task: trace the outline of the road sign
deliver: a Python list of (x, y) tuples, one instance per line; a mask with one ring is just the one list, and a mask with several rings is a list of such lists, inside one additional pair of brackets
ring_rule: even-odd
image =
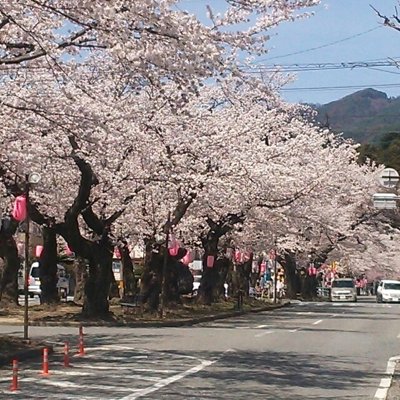
[(374, 207), (380, 209), (395, 209), (396, 207), (396, 201), (398, 200), (398, 196), (392, 193), (376, 193), (373, 195), (373, 199)]
[(391, 188), (395, 188), (399, 180), (399, 174), (395, 169), (391, 168), (385, 168), (382, 172), (380, 176), (379, 181), (384, 187)]

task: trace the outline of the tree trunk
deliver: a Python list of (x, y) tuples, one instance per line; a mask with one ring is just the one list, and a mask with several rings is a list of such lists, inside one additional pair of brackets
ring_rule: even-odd
[(137, 281), (134, 274), (133, 262), (129, 254), (129, 249), (126, 243), (122, 246), (119, 246), (119, 250), (121, 255), (122, 270), (123, 286), (122, 300), (127, 301), (133, 298), (137, 293)]
[(290, 252), (285, 252), (284, 258), (279, 258), (279, 262), (284, 268), (285, 273), (285, 277), (287, 288), (286, 294), (288, 298), (293, 299), (297, 299), (297, 293), (301, 292), (301, 283), (298, 274), (296, 270), (296, 262), (295, 255)]
[(169, 251), (165, 249), (161, 253), (161, 248), (157, 246), (153, 238), (147, 238), (145, 241), (145, 258), (144, 267), (141, 279), (141, 285), (140, 292), (142, 296), (143, 303), (145, 303), (150, 311), (158, 311), (159, 299), (161, 290), (162, 274), (164, 251)]
[(249, 260), (243, 263), (236, 265), (236, 271), (233, 271), (232, 276), (232, 295), (237, 296), (240, 290), (244, 296), (248, 298), (249, 292), (249, 286), (252, 267), (253, 256), (251, 256)]
[(85, 316), (90, 317), (106, 317), (109, 313), (109, 304), (108, 300), (111, 282), (112, 270), (113, 246), (109, 243), (100, 242), (99, 244), (92, 243), (90, 251), (89, 266), (89, 275), (86, 281), (85, 290), (84, 302), (82, 311)]
[(75, 281), (74, 302), (83, 305), (84, 297), (84, 287), (85, 287), (88, 275), (87, 267), (87, 263), (85, 259), (81, 257), (77, 256), (74, 263), (75, 277)]
[(0, 239), (0, 256), (4, 261), (1, 271), (0, 278), (0, 303), (6, 305), (18, 305), (18, 273), (20, 266), (20, 261), (15, 240), (12, 236), (1, 234)]
[[(218, 245), (219, 241), (219, 237), (215, 235), (211, 232), (209, 232), (206, 238), (203, 239), (204, 256), (203, 257), (203, 269), (202, 276), (198, 292), (197, 301), (204, 304), (211, 305), (215, 300), (215, 294), (218, 290), (217, 288), (219, 281), (219, 276), (217, 258)], [(209, 256), (214, 257), (214, 262), (212, 267), (207, 267), (207, 259)], [(223, 282), (222, 284), (222, 291), (223, 289)]]
[(40, 257), (39, 264), (39, 274), (41, 285), (41, 304), (47, 304), (56, 303), (60, 301), (57, 286), (58, 279), (57, 270), (57, 243), (55, 230), (49, 227), (43, 226), (42, 230), (43, 240), (43, 250)]

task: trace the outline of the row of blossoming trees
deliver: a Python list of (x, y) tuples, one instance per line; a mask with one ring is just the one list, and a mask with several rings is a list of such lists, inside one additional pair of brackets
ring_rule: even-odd
[[(288, 78), (280, 75), (254, 77), (244, 72), (252, 64), (247, 57), (267, 51), (267, 31), (281, 22), (302, 17), (301, 10), (319, 2), (310, 0), (253, 0), (227, 1), (225, 9), (218, 14), (208, 7), (209, 24), (203, 24), (195, 16), (180, 10), (175, 0), (121, 1), (56, 0), (51, 2), (32, 0), (11, 0), (0, 5), (0, 55), (1, 145), (0, 166), (3, 215), (8, 212), (13, 198), (24, 193), (25, 174), (33, 171), (41, 173), (42, 180), (31, 194), (28, 210), (31, 219), (42, 228), (44, 247), (41, 257), (42, 302), (57, 301), (56, 276), (57, 238), (61, 236), (78, 258), (88, 264), (88, 275), (84, 284), (83, 311), (90, 317), (107, 314), (113, 250), (118, 245), (123, 259), (127, 295), (135, 292), (129, 248), (137, 242), (144, 243), (146, 258), (141, 291), (160, 290), (153, 280), (161, 282), (163, 257), (166, 251), (165, 234), (173, 231), (185, 248), (201, 248), (205, 257), (199, 300), (209, 302), (219, 297), (227, 274), (232, 272), (232, 263), (225, 257), (227, 248), (238, 247), (258, 252), (271, 245), (276, 237), (289, 282), (294, 273), (296, 254), (318, 250), (321, 257), (355, 234), (373, 242), (373, 230), (364, 228), (372, 213), (370, 198), (376, 190), (376, 169), (368, 165), (357, 165), (356, 146), (312, 124), (312, 112), (305, 107), (283, 103), (277, 93)], [(0, 254), (4, 261), (0, 285), (1, 300), (16, 303), (18, 258), (13, 237), (18, 224), (12, 220), (9, 227), (1, 231)], [(185, 254), (182, 250), (174, 257), (169, 256), (168, 298), (173, 299), (179, 294), (178, 282), (180, 274), (172, 265)], [(236, 287), (242, 287), (248, 276), (248, 269), (235, 268)], [(211, 269), (205, 260), (214, 259)], [(359, 259), (365, 251), (354, 252)]]

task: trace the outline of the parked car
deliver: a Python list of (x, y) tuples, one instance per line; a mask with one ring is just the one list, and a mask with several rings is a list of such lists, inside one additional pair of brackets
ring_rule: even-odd
[[(28, 283), (28, 294), (32, 299), (35, 295), (40, 296), (41, 294), (41, 284), (39, 274), (39, 262), (34, 262), (31, 264)], [(57, 276), (58, 278), (57, 287), (60, 293), (61, 297), (66, 297), (69, 292), (69, 281), (66, 275), (65, 269), (62, 265), (58, 264), (57, 267)], [(23, 267), (19, 270), (18, 283), (18, 290), (20, 294), (24, 294), (24, 272)]]
[(383, 280), (379, 282), (376, 291), (376, 302), (400, 302), (400, 281), (396, 280)]
[(357, 293), (354, 280), (351, 278), (337, 278), (332, 281), (331, 289), (330, 294), (330, 301), (350, 301), (357, 302)]
[(197, 295), (198, 289), (199, 289), (202, 276), (203, 275), (194, 275), (193, 278), (193, 288), (192, 293), (193, 295)]

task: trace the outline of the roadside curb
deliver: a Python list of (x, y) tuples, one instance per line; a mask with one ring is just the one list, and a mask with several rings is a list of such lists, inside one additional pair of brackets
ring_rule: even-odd
[[(141, 328), (164, 327), (173, 327), (190, 326), (205, 322), (206, 322), (254, 313), (270, 311), (284, 307), (291, 306), (290, 302), (275, 304), (242, 311), (233, 311), (217, 314), (207, 315), (202, 317), (186, 319), (176, 320), (141, 321), (124, 322), (120, 321), (92, 321), (88, 320), (78, 321), (64, 321), (60, 322), (54, 321), (30, 321), (30, 326), (55, 326), (76, 327), (83, 325), (86, 327), (96, 327), (100, 326), (111, 327), (124, 327)], [(21, 323), (14, 322), (10, 324), (6, 320), (0, 322), (0, 325), (21, 325)]]

